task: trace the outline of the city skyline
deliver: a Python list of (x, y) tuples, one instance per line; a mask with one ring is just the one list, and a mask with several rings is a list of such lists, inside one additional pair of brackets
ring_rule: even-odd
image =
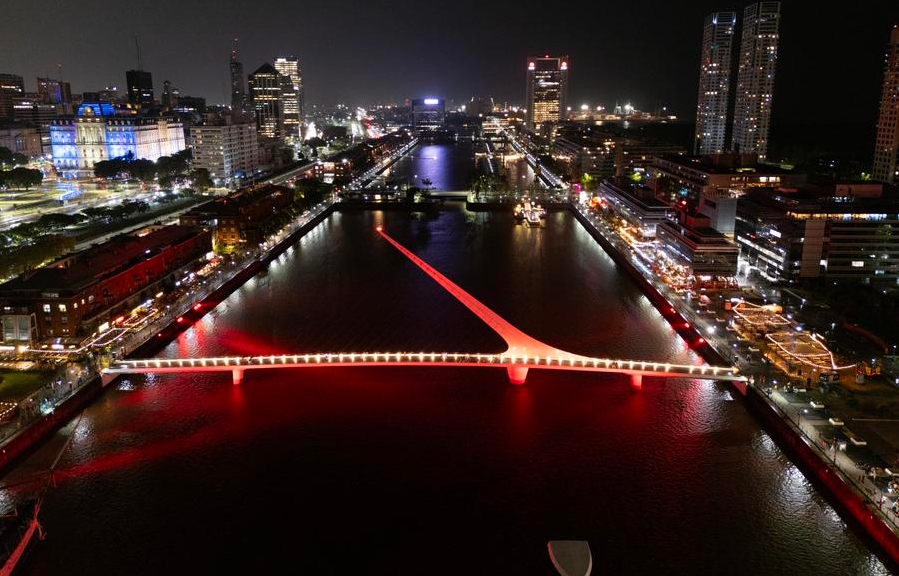
[[(7, 13), (12, 26), (0, 37), (0, 72), (24, 76), (27, 91), (35, 90), (36, 77), (59, 78), (71, 82), (73, 92), (93, 91), (112, 85), (125, 88), (125, 72), (138, 67), (135, 35), (140, 43), (141, 68), (151, 73), (159, 86), (168, 79), (185, 95), (204, 97), (210, 105), (230, 103), (229, 59), (235, 37), (245, 72), (249, 72), (285, 53), (298, 56), (308, 105), (400, 103), (406, 99), (435, 95), (456, 106), (475, 96), (491, 96), (496, 102), (522, 105), (525, 97), (525, 71), (520, 62), (537, 53), (570, 55), (570, 106), (630, 104), (644, 111), (665, 111), (694, 121), (703, 21), (710, 12), (732, 10), (740, 13), (748, 3), (702, 2), (686, 7), (635, 2), (622, 6), (586, 6), (560, 16), (558, 26), (547, 25), (546, 13), (455, 2), (451, 10), (425, 3), (396, 2), (389, 8), (357, 5), (341, 0), (298, 7), (275, 0), (249, 13), (200, 1), (184, 4), (161, 0), (134, 16), (111, 13), (94, 0), (55, 7), (51, 13), (36, 13), (26, 0), (10, 0)], [(774, 117), (826, 117), (875, 123), (885, 50), (892, 25), (899, 21), (899, 13), (884, 3), (862, 11), (829, 11), (805, 0), (783, 2)], [(184, 12), (196, 11), (189, 25)], [(269, 14), (296, 15), (270, 19)]]

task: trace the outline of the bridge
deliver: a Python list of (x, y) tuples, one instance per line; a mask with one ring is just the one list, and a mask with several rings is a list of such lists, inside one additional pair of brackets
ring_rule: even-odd
[(103, 371), (105, 385), (119, 374), (138, 373), (174, 373), (220, 371), (231, 372), (234, 384), (240, 384), (246, 371), (256, 369), (369, 366), (441, 366), (505, 368), (510, 382), (524, 385), (529, 368), (615, 373), (629, 375), (634, 386), (640, 387), (644, 376), (691, 378), (745, 382), (746, 378), (733, 366), (686, 365), (652, 361), (590, 357), (564, 351), (537, 340), (518, 329), (389, 236), (378, 226), (377, 233), (433, 279), (495, 331), (509, 346), (503, 353), (397, 352), (355, 352), (292, 354), (238, 357), (125, 359), (116, 361)]

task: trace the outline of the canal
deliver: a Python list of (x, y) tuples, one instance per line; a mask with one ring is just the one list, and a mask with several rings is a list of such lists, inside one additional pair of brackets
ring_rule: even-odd
[[(226, 373), (135, 376), (115, 382), (103, 397), (5, 479), (12, 485), (48, 468), (70, 435), (41, 515), (48, 537), (37, 544), (22, 568), (23, 575), (117, 575), (253, 573), (460, 575), (464, 574), (555, 575), (545, 548), (548, 540), (588, 540), (596, 574), (885, 574), (889, 572), (791, 463), (724, 384), (698, 380), (645, 378), (642, 390), (634, 390), (625, 376), (531, 370), (525, 387), (510, 386), (504, 369), (371, 367), (252, 371), (235, 387)], [(439, 213), (337, 211), (160, 353), (167, 357), (368, 351), (501, 351), (502, 340), (373, 231), (380, 224), (386, 232), (510, 322), (540, 340), (579, 354), (688, 363), (700, 361), (568, 212), (551, 212), (542, 230), (516, 225), (511, 213), (467, 211), (461, 203), (447, 202)], [(425, 177), (444, 190), (463, 186), (461, 149), (442, 144), (445, 163), (428, 171), (424, 152), (407, 162), (408, 177)]]

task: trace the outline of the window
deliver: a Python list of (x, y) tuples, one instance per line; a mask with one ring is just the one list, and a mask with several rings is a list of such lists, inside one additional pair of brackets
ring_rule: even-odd
[(51, 311), (51, 306), (52, 305), (44, 303), (46, 304), (43, 304), (43, 312), (46, 313), (50, 313)]
[(65, 313), (67, 310), (66, 304), (60, 304), (59, 303), (58, 308), (61, 313)]

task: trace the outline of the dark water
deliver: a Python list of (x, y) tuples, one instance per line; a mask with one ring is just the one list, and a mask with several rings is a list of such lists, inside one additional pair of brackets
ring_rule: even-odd
[[(553, 575), (545, 544), (552, 539), (587, 539), (594, 557), (593, 574), (739, 574), (844, 575), (888, 573), (723, 385), (704, 381), (647, 379), (638, 392), (621, 376), (531, 370), (525, 387), (510, 386), (503, 369), (370, 367), (253, 371), (236, 387), (225, 373), (132, 377), (86, 410), (58, 467), (57, 486), (48, 493), (42, 516), (48, 535), (28, 556), (23, 575), (291, 574), (460, 575), (464, 574)], [(517, 227), (509, 214), (471, 213), (450, 206), (436, 218), (397, 213), (359, 212), (332, 215), (261, 275), (235, 293), (164, 351), (163, 356), (242, 355), (313, 351), (499, 351), (504, 342), (373, 231), (377, 225), (508, 320), (539, 339), (569, 351), (593, 355), (689, 362), (698, 360), (568, 213), (550, 213), (545, 230)], [(48, 466), (74, 426), (70, 426), (17, 471), (19, 475)]]

